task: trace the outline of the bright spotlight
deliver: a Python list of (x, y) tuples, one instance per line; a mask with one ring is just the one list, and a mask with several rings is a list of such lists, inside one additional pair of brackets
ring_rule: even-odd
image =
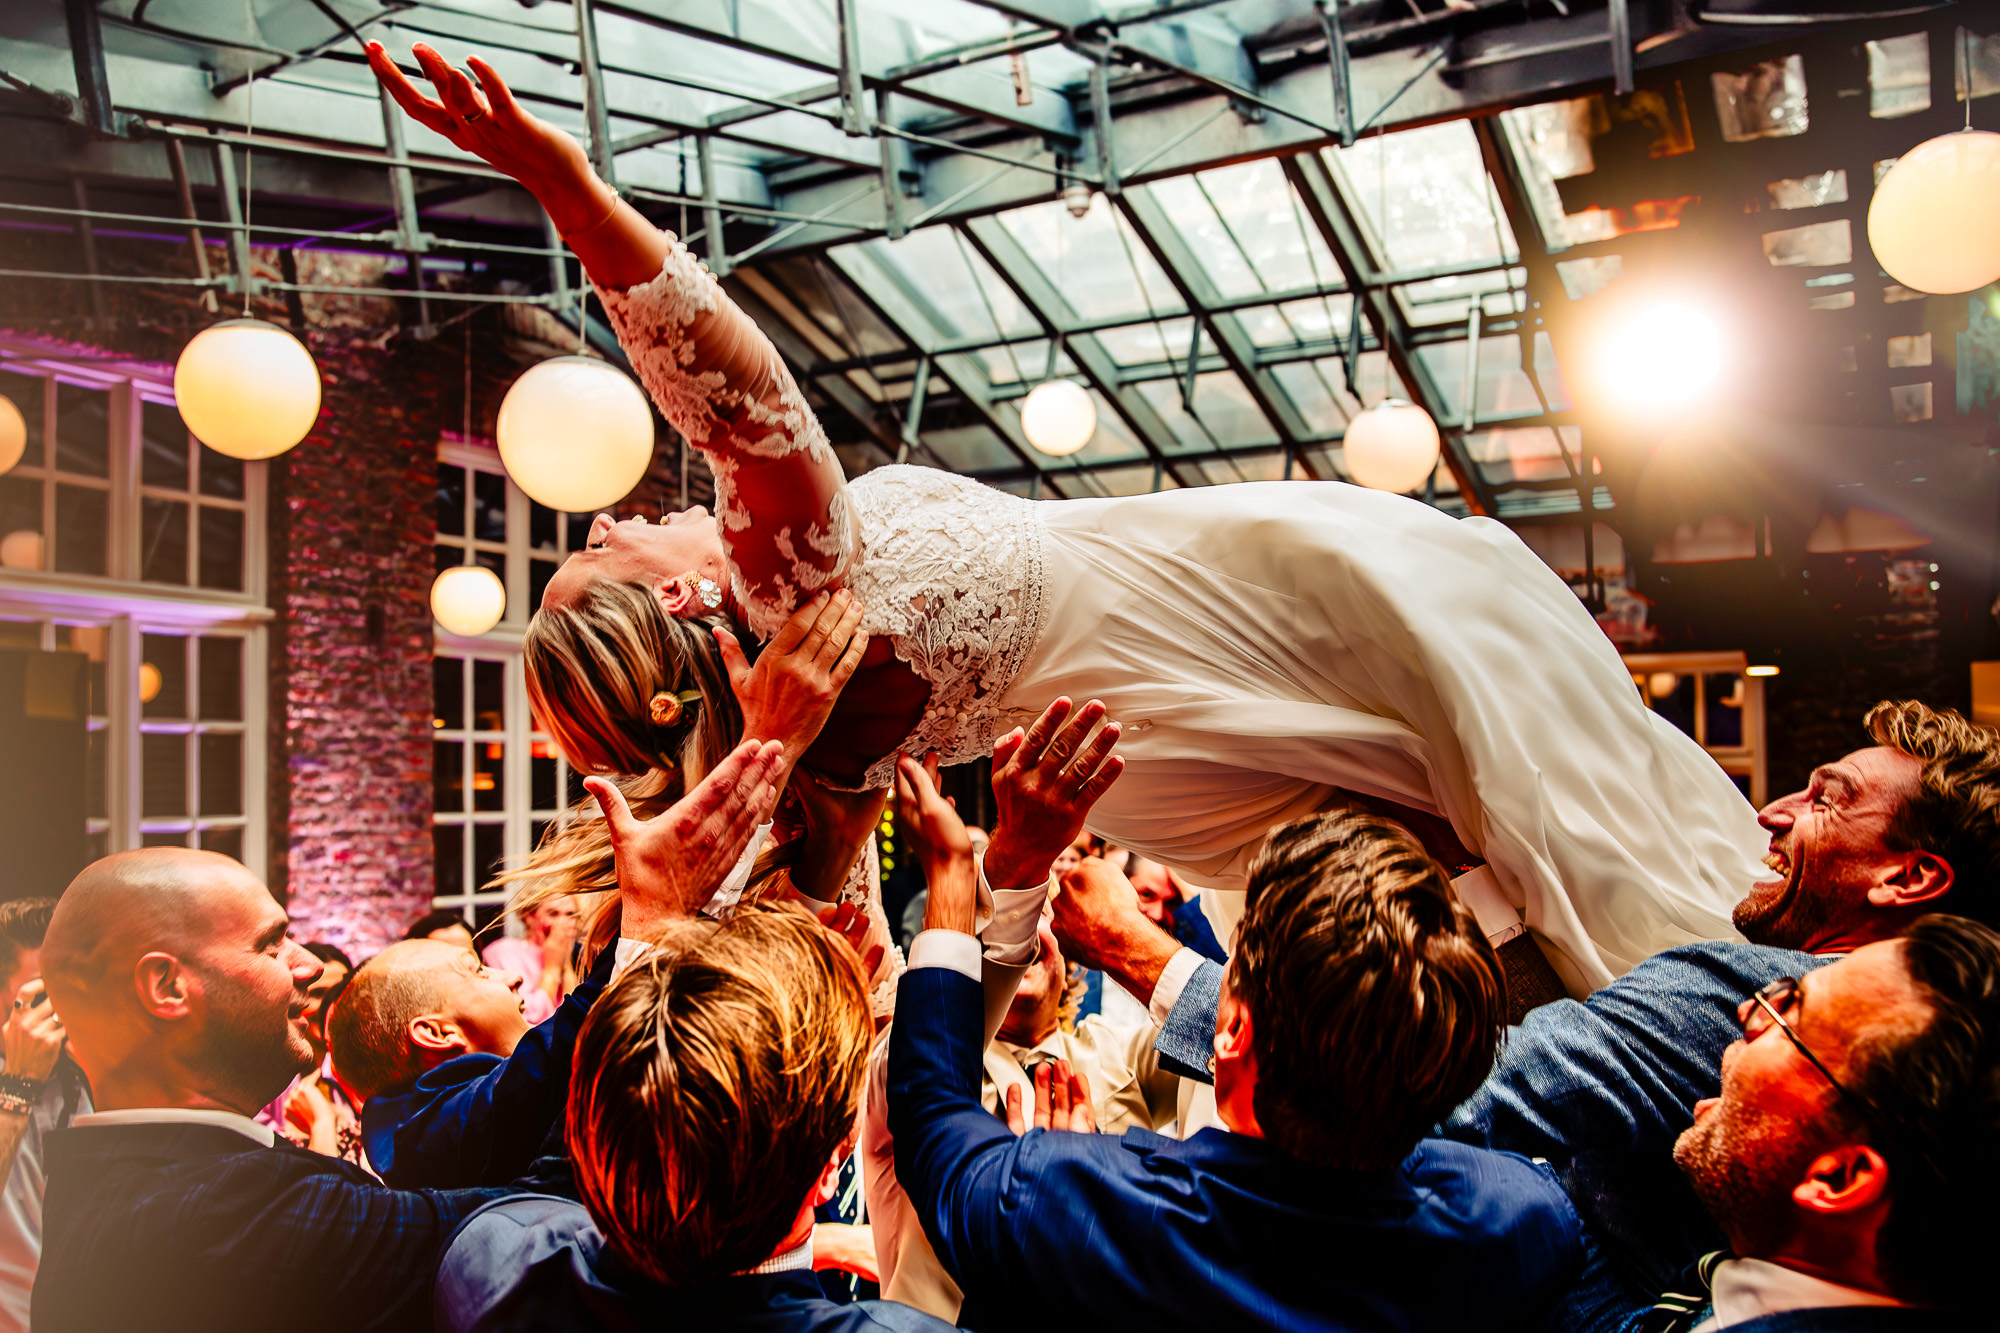
[(1679, 303), (1662, 302), (1628, 309), (1599, 332), (1593, 358), (1594, 381), (1609, 406), (1630, 415), (1668, 413), (1694, 406), (1710, 395), (1722, 375), (1723, 355), (1721, 332), (1716, 322), (1704, 313)]

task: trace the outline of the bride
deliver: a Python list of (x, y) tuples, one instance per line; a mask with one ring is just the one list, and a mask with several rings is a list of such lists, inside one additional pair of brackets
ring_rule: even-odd
[(1126, 771), (1094, 808), (1092, 832), (1163, 862), (1201, 888), (1226, 940), (1239, 910), (1249, 857), (1269, 827), (1357, 794), (1410, 811), (1491, 867), (1476, 908), (1490, 933), (1525, 922), (1573, 992), (1596, 987), (1660, 948), (1730, 934), (1730, 907), (1757, 877), (1766, 841), (1740, 792), (1698, 745), (1644, 707), (1616, 653), (1567, 587), (1498, 522), (1453, 519), (1410, 499), (1331, 482), (1260, 482), (1109, 499), (1029, 502), (936, 469), (885, 466), (848, 483), (822, 429), (772, 345), (685, 249), (600, 182), (574, 139), (523, 111), (490, 66), (471, 60), (478, 82), (421, 44), (414, 53), (439, 96), (427, 97), (371, 42), (370, 65), (407, 113), (529, 188), (588, 270), (625, 350), (663, 414), (712, 465), (717, 513), (691, 508), (654, 523), (597, 516), (588, 543), (552, 580), (527, 636), (527, 670), (537, 712), (575, 765), (673, 784), (675, 766), (737, 738), (702, 733), (734, 715), (727, 697), (732, 623), (766, 639), (816, 590), (846, 587), (866, 609), (867, 653), (803, 765), (824, 784), (885, 789), (898, 753), (973, 761), (1060, 694), (1104, 700)]

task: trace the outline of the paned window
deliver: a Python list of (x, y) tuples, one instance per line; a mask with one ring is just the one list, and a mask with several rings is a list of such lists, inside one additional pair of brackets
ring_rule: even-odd
[(1647, 705), (1697, 741), (1719, 763), (1753, 805), (1760, 807), (1767, 802), (1764, 742), (1763, 679), (1749, 673), (1758, 669), (1741, 653), (1627, 654), (1623, 659)]
[(217, 455), (191, 438), (172, 401), (171, 381), (150, 368), (54, 355), (32, 344), (0, 344), (0, 391), (21, 413), (28, 435), (22, 460), (0, 477), (0, 647), (82, 653), (89, 666), (85, 811), (88, 853), (93, 857), (144, 845), (182, 845), (224, 852), (265, 875), (267, 653), (263, 527), (265, 467)]
[(527, 854), (584, 792), (552, 740), (534, 724), (520, 651), (526, 624), (562, 559), (585, 544), (592, 515), (569, 515), (531, 501), (506, 475), (496, 452), (450, 443), (439, 449), (436, 568), (483, 565), (501, 578), (508, 597), (501, 624), (474, 640), (438, 632), (433, 682), (435, 906), (460, 912), (477, 931), (503, 914), (510, 895), (505, 889), (487, 889), (494, 876)]

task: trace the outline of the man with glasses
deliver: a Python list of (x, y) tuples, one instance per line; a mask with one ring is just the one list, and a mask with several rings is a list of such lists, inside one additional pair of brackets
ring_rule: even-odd
[[(1722, 1052), (1738, 1034), (1737, 1008), (1775, 978), (1805, 975), (1845, 954), (1898, 936), (1924, 913), (1943, 911), (2000, 925), (2000, 738), (1955, 714), (1908, 701), (1877, 704), (1865, 720), (1875, 744), (1817, 768), (1806, 787), (1763, 808), (1774, 879), (1751, 886), (1733, 915), (1744, 940), (1697, 943), (1657, 955), (1583, 1001), (1562, 1000), (1535, 1009), (1509, 1035), (1492, 1076), (1442, 1127), (1446, 1137), (1559, 1161), (1585, 1219), (1641, 1283), (1657, 1291), (1689, 1256), (1717, 1244), (1713, 1230), (1668, 1163), (1669, 1149), (1720, 1085)], [(1112, 895), (1066, 894), (1057, 903), (1055, 929), (1068, 957), (1116, 976), (1163, 1024), (1158, 1044), (1164, 1067), (1204, 1082), (1221, 969), (1159, 939), (1133, 906)]]
[(2000, 1236), (1991, 1206), (2000, 1164), (2000, 934), (1961, 917), (1920, 918), (1901, 939), (1866, 945), (1802, 978), (1781, 977), (1743, 1001), (1740, 1038), (1723, 1053), (1720, 1096), (1700, 1100), (1673, 1158), (1727, 1239), (1730, 1253), (1709, 1256), (1652, 1307), (1601, 1254), (1571, 1304), (1576, 1323), (1651, 1333), (1758, 1333), (1963, 1328), (1987, 1289), (1985, 1267)]

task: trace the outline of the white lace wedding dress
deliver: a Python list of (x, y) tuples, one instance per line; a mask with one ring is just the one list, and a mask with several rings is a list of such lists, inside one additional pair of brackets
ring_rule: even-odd
[[(1211, 894), (1211, 915), (1233, 922), (1252, 855), (1272, 825), (1331, 805), (1348, 789), (1446, 816), (1465, 846), (1486, 858), (1507, 902), (1539, 937), (1572, 991), (1597, 987), (1658, 949), (1731, 934), (1729, 910), (1757, 877), (1766, 840), (1736, 786), (1695, 743), (1644, 706), (1617, 654), (1569, 589), (1499, 522), (1452, 519), (1419, 502), (1337, 483), (1253, 483), (1099, 500), (1030, 502), (932, 468), (885, 467), (861, 476), (807, 517), (786, 513), (779, 543), (790, 567), (737, 575), (735, 590), (752, 629), (767, 635), (812, 588), (843, 578), (865, 602), (866, 621), (933, 690), (923, 718), (900, 749), (969, 762), (1060, 694), (1100, 698), (1124, 728), (1125, 773), (1093, 812), (1092, 831), (1174, 867)], [(832, 451), (774, 350), (680, 250), (652, 285), (603, 295), (624, 346), (666, 416), (717, 463), (717, 509), (727, 538), (780, 520), (742, 505), (738, 469), (795, 455), (825, 468)], [(870, 770), (871, 786), (888, 782), (893, 754)]]

